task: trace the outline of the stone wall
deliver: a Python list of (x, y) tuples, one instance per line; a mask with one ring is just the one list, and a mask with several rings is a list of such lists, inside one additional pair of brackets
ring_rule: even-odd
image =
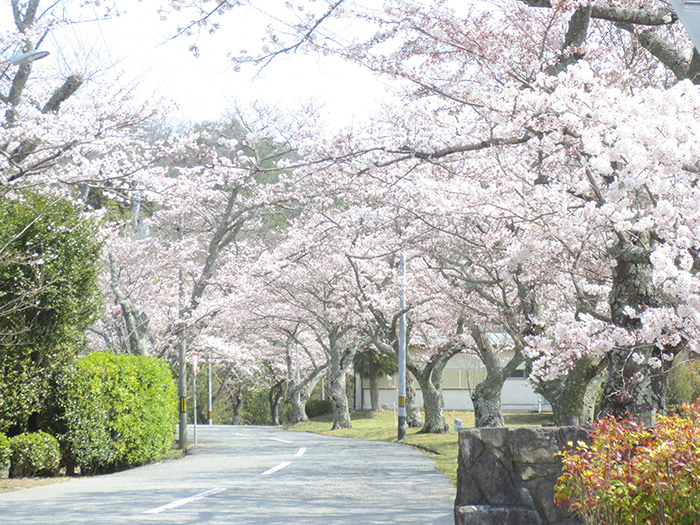
[(455, 525), (570, 525), (582, 523), (564, 509), (553, 502), (554, 485), (561, 472), (561, 459), (554, 454), (562, 449), (568, 442), (589, 441), (585, 429), (578, 427), (534, 427), (530, 428), (477, 428), (464, 430), (459, 433), (459, 451), (457, 496), (455, 502)]

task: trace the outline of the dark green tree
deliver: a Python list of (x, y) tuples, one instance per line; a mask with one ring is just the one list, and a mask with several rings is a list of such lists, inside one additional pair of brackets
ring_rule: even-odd
[[(355, 353), (354, 362), (355, 371), (363, 378), (368, 378), (370, 383), (370, 395), (371, 409), (374, 413), (382, 411), (379, 401), (379, 395), (378, 378), (383, 375), (395, 374), (398, 370), (398, 364), (394, 358), (380, 353), (375, 348), (369, 348)], [(364, 391), (360, 395), (364, 396)]]
[(94, 320), (101, 306), (97, 277), (98, 261), (101, 245), (96, 224), (81, 217), (75, 207), (65, 200), (25, 193), (16, 199), (0, 198), (0, 431), (13, 435), (37, 428), (39, 416), (48, 392), (51, 379), (56, 371), (74, 360), (77, 351), (84, 343), (84, 331)]

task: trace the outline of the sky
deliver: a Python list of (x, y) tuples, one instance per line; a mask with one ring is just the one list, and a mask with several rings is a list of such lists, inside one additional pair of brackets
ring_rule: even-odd
[(139, 92), (147, 96), (155, 94), (176, 100), (181, 112), (174, 119), (196, 121), (216, 119), (237, 103), (245, 106), (255, 101), (291, 110), (311, 100), (323, 105), (323, 113), (331, 125), (340, 127), (366, 117), (378, 108), (379, 101), (386, 99), (386, 86), (367, 71), (336, 58), (297, 54), (276, 59), (261, 72), (249, 67), (237, 73), (226, 53), (246, 48), (253, 50), (258, 46), (266, 21), (252, 11), (235, 19), (232, 13), (226, 14), (224, 27), (213, 36), (205, 35), (199, 38), (200, 56), (195, 58), (188, 48), (194, 40), (183, 36), (171, 39), (176, 30), (177, 20), (161, 21), (157, 11), (158, 1), (118, 0), (118, 6), (127, 12), (111, 20), (79, 24), (58, 30), (45, 44), (53, 47), (54, 60), (68, 63), (75, 47), (79, 47), (84, 60), (88, 60), (91, 67), (115, 65), (102, 74), (108, 78), (119, 75), (115, 82), (128, 83), (141, 79)]

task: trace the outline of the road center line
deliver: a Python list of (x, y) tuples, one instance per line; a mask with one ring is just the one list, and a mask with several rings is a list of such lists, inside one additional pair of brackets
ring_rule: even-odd
[(283, 462), (274, 467), (271, 468), (261, 474), (261, 475), (265, 476), (266, 475), (270, 475), (282, 469), (291, 464), (291, 462), (287, 461), (288, 462)]
[(225, 488), (215, 488), (208, 491), (189, 497), (178, 500), (168, 504), (145, 511), (143, 514), (157, 514), (192, 502), (201, 499), (208, 497), (226, 490)]
[(306, 452), (307, 448), (308, 447), (300, 447), (298, 451), (294, 455), (294, 457), (299, 457), (303, 455)]
[(292, 441), (276, 438), (267, 438), (270, 440), (284, 443), (289, 444), (293, 443)]

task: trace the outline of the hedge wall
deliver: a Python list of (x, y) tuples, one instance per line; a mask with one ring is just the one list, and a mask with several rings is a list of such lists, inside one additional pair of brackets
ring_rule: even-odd
[(177, 402), (176, 389), (170, 369), (164, 361), (144, 356), (95, 353), (80, 359), (58, 379), (57, 402), (63, 425), (62, 431), (58, 436), (68, 458), (68, 463), (81, 468), (83, 474), (109, 472), (147, 463), (158, 458), (172, 446), (177, 415)]

